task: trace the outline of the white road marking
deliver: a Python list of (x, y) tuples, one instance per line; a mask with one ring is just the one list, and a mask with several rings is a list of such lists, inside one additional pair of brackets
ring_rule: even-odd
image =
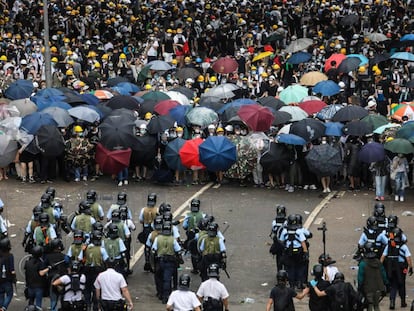
[(322, 208), (335, 196), (336, 192), (337, 191), (334, 191), (330, 193), (314, 208), (312, 212), (306, 220), (303, 226), (304, 228), (309, 229), (312, 223), (318, 215)]

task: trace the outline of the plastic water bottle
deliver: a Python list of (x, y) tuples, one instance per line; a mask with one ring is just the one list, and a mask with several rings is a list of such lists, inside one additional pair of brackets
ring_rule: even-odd
[(2, 266), (2, 278), (5, 279), (6, 277), (6, 269), (4, 263)]

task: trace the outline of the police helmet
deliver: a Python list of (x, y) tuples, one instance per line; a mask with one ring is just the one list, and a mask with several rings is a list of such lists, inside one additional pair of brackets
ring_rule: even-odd
[(322, 264), (317, 264), (313, 266), (312, 272), (313, 276), (317, 279), (321, 279), (322, 278), (324, 269)]
[(41, 213), (39, 216), (39, 221), (40, 225), (48, 225), (49, 223), (49, 214), (45, 213)]
[(334, 281), (334, 283), (340, 281), (345, 281), (345, 277), (343, 273), (339, 272), (337, 272), (334, 277), (333, 283)]
[(90, 212), (90, 203), (86, 200), (84, 200), (79, 203), (79, 213), (86, 213)]
[(191, 212), (198, 212), (200, 209), (200, 205), (201, 203), (199, 199), (192, 199), (191, 204), (190, 202), (190, 206)]
[(165, 214), (167, 212), (171, 212), (171, 205), (167, 203), (163, 202), (164, 203), (161, 203), (158, 210), (161, 215)]
[(163, 220), (166, 221), (167, 221), (171, 222), (173, 218), (173, 216), (171, 212), (166, 212), (161, 216), (163, 216)]
[(392, 229), (398, 226), (398, 216), (394, 215), (389, 215), (388, 218), (388, 228), (391, 229)]
[(41, 246), (36, 246), (32, 248), (31, 251), (32, 256), (36, 258), (39, 258), (43, 256), (43, 247)]
[(61, 239), (57, 238), (54, 239), (50, 242), (51, 246), (52, 251), (53, 250), (57, 250), (62, 251), (64, 248), (63, 244)]
[(279, 284), (279, 282), (287, 282), (288, 280), (288, 274), (286, 270), (279, 270), (277, 273), (276, 278)]
[(368, 217), (367, 221), (367, 225), (368, 229), (377, 230), (378, 228), (378, 221), (376, 217), (375, 216), (372, 216)]
[(39, 206), (35, 206), (32, 211), (35, 222), (36, 220), (37, 222), (39, 217), (44, 211), (43, 207)]
[(78, 273), (80, 271), (81, 267), (81, 263), (79, 261), (75, 260), (73, 262), (72, 260), (71, 267), (71, 273)]
[(127, 199), (127, 194), (124, 192), (119, 192), (117, 196), (117, 204), (122, 205), (126, 203)]
[(108, 237), (111, 239), (115, 239), (119, 237), (119, 229), (117, 225), (112, 223), (111, 223), (108, 228)]
[(292, 214), (288, 216), (287, 221), (287, 226), (292, 229), (296, 229), (298, 225), (297, 224), (297, 220), (296, 215)]
[(117, 210), (113, 210), (111, 214), (111, 217), (112, 221), (120, 221), (121, 219), (121, 215), (119, 209), (115, 209)]
[(95, 230), (103, 232), (104, 229), (104, 225), (100, 222), (99, 221), (95, 222), (92, 226), (94, 232)]
[(197, 225), (198, 229), (202, 231), (207, 229), (207, 227), (209, 223), (209, 221), (207, 217), (203, 217), (205, 218), (200, 219)]
[(160, 232), (164, 235), (171, 235), (172, 231), (172, 225), (170, 221), (164, 221), (162, 227), (162, 231)]
[(190, 275), (186, 274), (182, 274), (179, 279), (178, 284), (178, 289), (183, 290), (189, 290), (191, 278), (190, 279)]
[(55, 198), (56, 192), (55, 188), (50, 186), (46, 189), (45, 193), (50, 195), (50, 196), (52, 199)]
[(219, 277), (219, 265), (215, 263), (211, 264), (210, 264), (207, 269), (207, 273), (208, 277)]
[(147, 205), (148, 207), (152, 207), (156, 205), (157, 198), (157, 194), (155, 193), (150, 193), (147, 198)]
[(327, 266), (336, 262), (335, 260), (332, 260), (331, 256), (327, 253), (323, 253), (319, 256), (318, 260), (319, 264), (324, 265), (322, 266)]
[(375, 258), (376, 256), (377, 251), (374, 243), (368, 241), (368, 242), (365, 243), (364, 248), (364, 257), (369, 258)]
[(209, 237), (213, 237), (217, 236), (218, 228), (218, 224), (216, 223), (212, 223), (208, 225), (207, 232)]
[(385, 220), (386, 216), (385, 215), (385, 209), (383, 205), (382, 203), (379, 204), (382, 204), (382, 206), (377, 206), (376, 204), (373, 215), (374, 216), (378, 219), (377, 220), (383, 219), (381, 220)]
[(73, 236), (73, 243), (77, 245), (79, 245), (83, 243), (84, 241), (84, 232), (81, 230), (75, 230)]
[(41, 206), (44, 207), (49, 207), (51, 202), (51, 198), (50, 194), (46, 193), (44, 193), (41, 197)]
[(89, 190), (86, 195), (86, 197), (87, 201), (91, 204), (95, 202), (97, 198), (97, 192), (94, 190)]
[(103, 233), (100, 231), (96, 230), (92, 232), (91, 239), (91, 243), (95, 245), (96, 246), (97, 246), (101, 245), (101, 241), (103, 236)]
[(0, 250), (6, 252), (11, 250), (11, 243), (9, 238), (7, 237), (6, 237), (0, 240)]
[(128, 217), (128, 207), (125, 205), (123, 205), (119, 207), (119, 211), (121, 220), (125, 221)]
[(402, 230), (400, 228), (397, 227), (393, 228), (391, 232), (393, 236), (392, 238), (390, 234), (390, 239), (393, 239), (395, 243), (399, 244), (400, 243), (402, 242)]
[(282, 217), (286, 218), (286, 207), (284, 205), (280, 205), (280, 204), (276, 206), (276, 217)]
[(158, 231), (161, 231), (162, 230), (163, 220), (162, 216), (156, 216), (156, 218), (154, 220), (154, 229)]
[(301, 227), (303, 223), (303, 220), (302, 215), (298, 214), (295, 214), (296, 220), (298, 227)]

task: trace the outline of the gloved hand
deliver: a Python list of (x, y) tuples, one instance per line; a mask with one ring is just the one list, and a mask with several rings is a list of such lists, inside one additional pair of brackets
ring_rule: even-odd
[(410, 267), (408, 272), (409, 276), (412, 276), (413, 274), (413, 269), (414, 268)]
[(311, 280), (310, 283), (312, 287), (315, 287), (318, 283), (319, 282), (315, 280)]
[(26, 245), (26, 241), (24, 239), (22, 242), (22, 246), (24, 249)]
[(13, 274), (11, 275), (12, 279), (12, 283), (16, 284), (17, 282), (17, 278), (16, 274)]
[(302, 256), (303, 260), (304, 261), (309, 261), (309, 254), (310, 253), (306, 252), (304, 253), (303, 254), (303, 258)]

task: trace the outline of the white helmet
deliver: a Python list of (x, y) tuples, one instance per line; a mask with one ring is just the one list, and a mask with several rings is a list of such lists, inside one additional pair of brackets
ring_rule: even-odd
[(191, 78), (187, 78), (185, 82), (188, 83), (194, 84), (192, 83), (196, 82)]
[(138, 127), (141, 129), (147, 129), (147, 125), (143, 123), (144, 124), (142, 124)]
[(345, 88), (345, 83), (342, 81), (341, 80), (338, 84), (339, 87), (341, 88)]

